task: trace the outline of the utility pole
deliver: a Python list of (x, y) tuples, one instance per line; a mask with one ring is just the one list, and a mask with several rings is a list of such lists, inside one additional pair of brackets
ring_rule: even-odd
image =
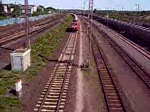
[(26, 43), (26, 47), (29, 48), (31, 47), (30, 43), (29, 34), (28, 36), (29, 32), (29, 21), (28, 8), (29, 10), (28, 4), (28, 0), (25, 0), (25, 28), (26, 26), (25, 31)]
[(2, 1), (2, 0), (0, 0), (0, 4), (4, 3)]
[[(139, 4), (135, 4), (136, 8), (136, 16), (138, 16), (138, 12), (140, 11), (140, 5)], [(135, 16), (135, 18), (136, 18), (136, 17)], [(135, 22), (136, 24), (136, 21)]]
[[(87, 31), (91, 31), (92, 27), (92, 23), (93, 11), (93, 0), (89, 0), (89, 7), (88, 20), (88, 28), (89, 30)], [(90, 32), (90, 34), (91, 34), (91, 33)]]
[(83, 15), (85, 15), (85, 7), (86, 1), (84, 0), (84, 4), (83, 11)]
[(108, 22), (109, 16), (108, 11), (106, 16), (107, 20), (107, 28), (108, 26)]
[(135, 4), (136, 8), (137, 6), (136, 10), (139, 11), (140, 11), (140, 5), (139, 4)]
[(90, 67), (91, 52), (92, 54), (91, 50), (92, 52), (91, 48), (91, 44), (92, 32), (92, 24), (93, 10), (93, 6), (94, 0), (89, 0), (89, 7), (88, 20), (87, 33), (89, 37), (89, 53), (90, 51), (88, 58), (88, 63)]
[(15, 23), (17, 23), (17, 5), (15, 1)]

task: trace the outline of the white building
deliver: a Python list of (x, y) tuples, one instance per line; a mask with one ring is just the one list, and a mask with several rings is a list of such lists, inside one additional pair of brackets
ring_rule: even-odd
[[(25, 11), (25, 5), (21, 5), (9, 4), (0, 4), (0, 13), (3, 13), (10, 14), (14, 11), (15, 7), (19, 7), (24, 15)], [(37, 12), (37, 6), (33, 5), (29, 5), (29, 7), (28, 11), (29, 15), (31, 14), (32, 15), (36, 10)]]
[(32, 7), (32, 12), (36, 12), (38, 7), (34, 5)]
[(4, 11), (6, 13), (8, 13), (8, 5), (3, 5)]
[[(37, 6), (33, 5), (29, 5), (28, 8), (28, 14), (31, 15), (35, 12), (37, 11)], [(20, 7), (22, 11), (23, 14), (25, 14), (25, 5), (21, 5)]]

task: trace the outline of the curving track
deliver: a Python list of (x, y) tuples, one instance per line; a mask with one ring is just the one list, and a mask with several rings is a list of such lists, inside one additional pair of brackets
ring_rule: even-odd
[[(0, 40), (0, 69), (6, 69), (10, 70), (11, 69), (10, 66), (10, 52), (11, 52), (16, 49), (24, 46), (25, 40), (26, 39), (22, 37), (26, 36), (24, 35), (24, 31), (20, 31), (18, 34), (18, 32), (14, 33), (7, 37), (7, 36), (3, 38), (0, 38), (1, 42)], [(37, 38), (37, 36), (42, 34), (46, 31), (50, 30), (56, 26), (57, 26), (62, 22), (59, 20), (63, 19), (59, 17), (58, 19), (51, 21), (53, 20), (47, 20), (46, 18), (46, 20), (39, 23), (38, 24), (42, 25), (40, 26), (32, 27), (29, 35), (31, 42), (32, 43), (36, 42)]]
[[(88, 39), (91, 41), (91, 46), (94, 57), (96, 64), (100, 80), (104, 96), (107, 109), (110, 112), (126, 112), (126, 110), (120, 96), (120, 94), (118, 90), (117, 86), (113, 79), (113, 75), (111, 73), (108, 68), (108, 65), (104, 62), (106, 61), (104, 55), (103, 53), (102, 55), (102, 53), (95, 36), (92, 33), (92, 37)], [(82, 18), (81, 18), (84, 23), (82, 23), (86, 26), (87, 26), (86, 21)]]
[[(0, 26), (0, 38), (2, 38), (9, 35), (20, 31), (24, 29), (25, 27), (25, 23), (18, 23), (20, 24), (16, 24), (5, 26)], [(43, 24), (47, 22), (47, 23), (51, 22), (55, 19), (59, 18), (57, 16), (53, 18), (51, 17), (49, 17), (42, 19), (34, 21), (29, 21), (29, 27), (33, 27), (38, 25)]]
[[(147, 112), (149, 108), (147, 103), (149, 102), (149, 101), (145, 99), (149, 99), (148, 94), (149, 94), (150, 84), (150, 73), (149, 71), (150, 53), (139, 46), (133, 42), (125, 38), (121, 35), (115, 32), (101, 24), (93, 20), (92, 23), (93, 28), (92, 29), (92, 37), (90, 38), (91, 42), (91, 45), (93, 53), (97, 67), (104, 94), (106, 104), (108, 111), (119, 112), (126, 111), (131, 111), (135, 110), (142, 111), (140, 110)], [(125, 70), (129, 69), (130, 70), (124, 73), (128, 73), (126, 77), (131, 74), (135, 76), (130, 76), (133, 77), (131, 78), (136, 77), (136, 79), (132, 79), (129, 81), (135, 81), (132, 83), (133, 82), (119, 82), (125, 80), (120, 78), (122, 78), (122, 74), (119, 74), (123, 69), (124, 68), (120, 68), (121, 70), (117, 73), (116, 71), (118, 68), (114, 67), (111, 67), (111, 69), (109, 64), (115, 65), (116, 64), (112, 64), (112, 62), (122, 62), (118, 65), (124, 64), (120, 67), (126, 67), (125, 68)], [(117, 57), (119, 56), (120, 61), (112, 61), (109, 63), (108, 60), (105, 53), (112, 54), (110, 55), (115, 57), (115, 53), (117, 53)], [(82, 16), (81, 17), (81, 18), (84, 22), (84, 24), (87, 24), (87, 18)], [(110, 47), (116, 51), (114, 52), (108, 53)], [(107, 57), (109, 60), (114, 58), (107, 55)], [(116, 73), (116, 75), (113, 73), (112, 68), (113, 68)], [(137, 96), (136, 95), (135, 97), (133, 92), (134, 89)], [(127, 83), (128, 87), (123, 85)], [(101, 49), (101, 47), (109, 47)], [(133, 84), (135, 85), (131, 85), (131, 89), (129, 84)], [(137, 87), (133, 89), (132, 91), (132, 87)], [(143, 104), (140, 103), (144, 100)], [(145, 90), (145, 93), (141, 92)], [(127, 81), (128, 78), (124, 79)], [(133, 104), (134, 101), (138, 101), (134, 103)], [(112, 110), (113, 107), (115, 111)], [(129, 87), (129, 90), (125, 90), (128, 89)], [(102, 51), (104, 50), (105, 52)], [(123, 65), (125, 64), (126, 66)], [(144, 103), (147, 102), (146, 104)]]
[[(33, 25), (35, 26), (30, 27), (29, 32), (29, 37), (32, 38), (30, 37), (41, 32), (49, 28), (50, 27), (54, 26), (54, 25), (59, 23), (60, 22), (60, 18), (55, 19), (54, 21), (50, 21), (46, 19), (47, 20), (45, 20), (40, 23)], [(4, 38), (0, 38), (0, 46), (2, 46), (6, 44), (10, 44), (9, 43), (17, 40), (24, 37), (25, 35), (25, 31), (21, 29), (22, 30), (18, 31), (12, 33), (10, 32), (11, 33), (4, 36), (2, 37)]]
[(69, 38), (65, 47), (63, 50), (61, 55), (58, 61), (58, 62), (55, 67), (47, 83), (47, 84), (43, 90), (42, 94), (40, 96), (35, 108), (34, 109), (35, 112), (63, 112), (65, 106), (65, 102), (67, 97), (67, 93), (69, 84), (70, 77), (72, 69), (72, 67), (71, 62), (73, 61), (75, 53), (76, 44), (77, 38), (77, 34), (75, 33), (71, 33), (73, 34), (70, 34)]
[[(124, 49), (123, 49), (114, 41), (105, 33), (100, 29), (100, 26), (98, 26), (95, 24), (92, 25), (97, 29), (97, 31), (101, 33), (102, 35), (110, 44), (117, 52), (122, 58), (130, 67), (141, 80), (147, 87), (148, 88), (150, 89), (150, 74), (139, 64), (131, 57), (130, 56), (130, 55), (126, 53)], [(150, 57), (149, 52), (148, 52), (143, 49), (142, 49), (138, 46), (132, 42), (133, 43), (128, 42), (128, 40), (126, 39), (123, 41), (128, 44), (133, 48), (140, 52), (143, 56), (150, 60)]]
[(91, 45), (94, 56), (96, 63), (100, 79), (100, 82), (101, 80), (103, 90), (106, 103), (107, 108), (109, 112), (126, 112), (126, 111), (121, 100), (119, 93), (116, 87), (114, 82), (113, 81), (112, 76), (109, 71), (107, 67), (107, 64), (106, 64), (103, 56), (102, 55), (94, 36), (93, 37), (91, 40)]

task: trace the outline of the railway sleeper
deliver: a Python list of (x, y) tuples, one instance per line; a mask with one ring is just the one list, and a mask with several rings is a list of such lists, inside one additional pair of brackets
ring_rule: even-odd
[(107, 99), (110, 104), (115, 104), (113, 103), (120, 104), (121, 104), (120, 100), (118, 99), (113, 100)]
[[(57, 107), (57, 105), (43, 105), (41, 110), (44, 109), (51, 109), (49, 110), (54, 109), (54, 111)], [(62, 105), (58, 107), (61, 109), (64, 109), (64, 105)]]
[(111, 90), (109, 89), (105, 89), (105, 92), (108, 93), (116, 93), (116, 91), (112, 89)]
[(124, 112), (122, 108), (112, 108), (108, 111), (111, 112)]
[(109, 97), (113, 96), (117, 96), (116, 92), (114, 92), (116, 91), (112, 92), (108, 91), (110, 92), (105, 91), (106, 95)]
[(106, 87), (105, 90), (114, 90), (116, 88), (112, 87)]

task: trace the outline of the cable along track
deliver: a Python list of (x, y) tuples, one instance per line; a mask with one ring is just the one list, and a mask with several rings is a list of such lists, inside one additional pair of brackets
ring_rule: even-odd
[[(66, 45), (63, 50), (61, 56), (60, 56), (58, 61), (59, 61), (56, 65), (44, 89), (43, 90), (43, 91), (39, 98), (35, 108), (34, 107), (34, 112), (62, 112), (64, 111), (65, 103), (67, 97), (67, 93), (69, 84), (70, 77), (72, 69), (72, 66), (68, 63), (71, 61), (73, 61), (75, 52), (77, 37), (77, 33), (74, 33), (70, 34), (70, 35)], [(62, 63), (59, 63), (60, 62)]]

